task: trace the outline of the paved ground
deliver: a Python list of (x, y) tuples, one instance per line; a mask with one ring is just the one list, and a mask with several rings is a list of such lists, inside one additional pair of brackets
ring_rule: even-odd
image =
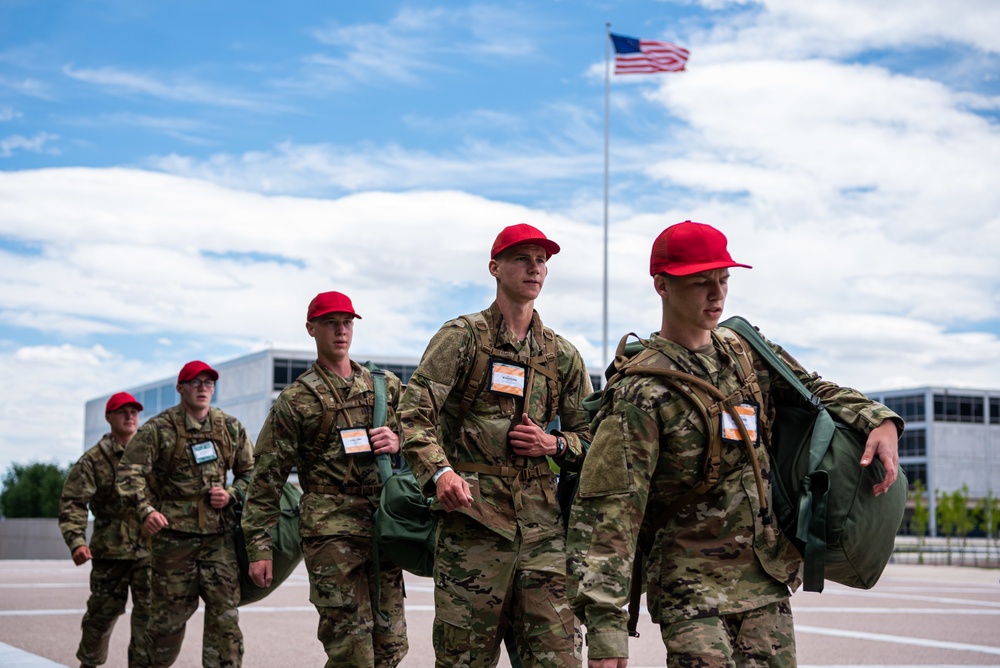
[[(828, 668), (849, 666), (910, 667), (1000, 666), (1000, 570), (938, 566), (890, 565), (877, 587), (867, 593), (829, 584), (823, 594), (801, 593), (793, 597), (800, 665), (809, 668)], [(0, 561), (0, 667), (74, 666), (79, 623), (88, 593), (88, 566), (77, 568), (67, 561)], [(323, 665), (326, 659), (315, 636), (316, 612), (308, 602), (308, 587), (302, 567), (266, 600), (241, 609), (241, 624), (246, 637), (245, 667), (250, 668), (286, 668)], [(410, 577), (407, 582), (407, 616), (411, 649), (401, 668), (428, 668), (433, 666), (430, 632), (433, 611), (430, 580)], [(645, 617), (639, 640), (632, 641), (630, 667), (645, 668), (664, 665), (664, 654), (657, 630)], [(200, 665), (201, 611), (192, 618), (178, 668), (194, 668)], [(128, 632), (125, 618), (112, 638), (110, 667), (124, 667)], [(510, 666), (504, 656), (499, 666)]]

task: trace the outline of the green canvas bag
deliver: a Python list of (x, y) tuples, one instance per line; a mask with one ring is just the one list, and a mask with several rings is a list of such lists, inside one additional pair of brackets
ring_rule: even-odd
[(277, 588), (295, 569), (303, 558), (300, 543), (299, 529), (300, 499), (303, 492), (295, 485), (289, 482), (284, 485), (280, 500), (280, 512), (278, 522), (271, 531), (272, 547), (272, 582), (269, 588), (259, 587), (251, 580), (249, 573), (249, 560), (240, 519), (242, 515), (243, 499), (239, 498), (234, 508), (236, 515), (236, 526), (234, 532), (234, 541), (239, 571), (240, 589), (240, 606), (261, 600)]
[(868, 589), (875, 585), (892, 555), (896, 536), (902, 520), (908, 491), (908, 481), (901, 466), (896, 481), (887, 492), (876, 498), (871, 487), (885, 477), (884, 466), (877, 458), (866, 468), (860, 467), (859, 460), (868, 436), (845, 424), (830, 414), (774, 352), (751, 324), (737, 315), (720, 325), (737, 333), (765, 362), (798, 392), (798, 401), (777, 404), (770, 454), (776, 474), (772, 487), (774, 510), (781, 529), (796, 544), (804, 558), (804, 590), (822, 592), (824, 579), (855, 588)]
[[(374, 513), (373, 543), (376, 568), (379, 562), (379, 556), (383, 555), (405, 570), (420, 576), (428, 577), (432, 574), (435, 543), (436, 519), (430, 510), (431, 499), (425, 498), (414, 475), (409, 469), (393, 470), (389, 456), (383, 454), (376, 457), (382, 482), (382, 488), (379, 507)], [(373, 418), (373, 427), (384, 426), (386, 422), (386, 384), (384, 371), (373, 367), (372, 372), (375, 390), (375, 402)]]

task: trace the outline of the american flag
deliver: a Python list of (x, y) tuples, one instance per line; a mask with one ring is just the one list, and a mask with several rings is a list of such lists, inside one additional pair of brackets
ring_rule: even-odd
[(615, 74), (644, 74), (664, 71), (668, 72), (683, 71), (690, 52), (686, 49), (668, 42), (640, 39), (613, 34), (610, 34), (615, 50)]

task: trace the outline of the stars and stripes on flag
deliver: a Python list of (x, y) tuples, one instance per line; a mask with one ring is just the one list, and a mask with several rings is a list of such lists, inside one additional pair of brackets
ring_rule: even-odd
[(668, 72), (683, 71), (690, 52), (683, 47), (667, 42), (633, 38), (610, 33), (615, 52), (615, 74), (641, 74), (659, 72)]

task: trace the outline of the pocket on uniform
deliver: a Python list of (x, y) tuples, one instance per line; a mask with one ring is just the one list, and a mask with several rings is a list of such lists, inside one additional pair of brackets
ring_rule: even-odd
[(449, 654), (454, 653), (470, 656), (472, 636), (471, 632), (473, 618), (471, 601), (453, 596), (439, 590), (436, 594), (436, 599), (442, 597), (446, 599), (445, 604), (440, 606), (436, 600), (435, 611), (436, 619), (441, 625), (441, 631), (443, 635), (444, 645), (448, 650)]
[(584, 461), (580, 477), (578, 496), (582, 498), (594, 497), (635, 492), (635, 485), (631, 469), (628, 464), (627, 452), (628, 442), (628, 431), (624, 422), (625, 416), (618, 414), (611, 414), (601, 421), (600, 425)]

